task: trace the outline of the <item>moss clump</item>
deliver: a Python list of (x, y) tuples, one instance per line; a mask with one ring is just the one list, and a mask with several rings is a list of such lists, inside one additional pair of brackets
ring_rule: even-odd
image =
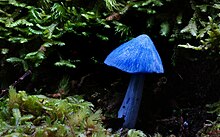
[[(104, 128), (101, 117), (101, 110), (95, 111), (94, 112), (92, 103), (85, 101), (79, 96), (74, 96), (68, 97), (64, 99), (56, 99), (47, 97), (43, 95), (27, 95), (25, 91), (20, 91), (16, 92), (16, 90), (10, 87), (9, 94), (9, 98), (2, 98), (0, 102), (0, 136), (11, 137), (60, 137), (94, 137), (114, 137), (121, 136), (121, 133), (116, 133), (114, 134)], [(130, 134), (133, 132), (129, 132), (126, 136), (135, 136), (139, 133), (135, 130), (135, 134)], [(141, 136), (145, 136), (140, 130)]]

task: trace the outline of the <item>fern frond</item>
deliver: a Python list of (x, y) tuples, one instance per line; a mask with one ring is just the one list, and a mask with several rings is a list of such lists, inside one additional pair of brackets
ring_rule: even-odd
[(30, 11), (31, 15), (33, 16), (35, 21), (38, 23), (43, 22), (41, 21), (42, 19), (39, 12), (38, 12), (36, 8), (32, 8)]
[(24, 59), (26, 60), (30, 60), (30, 61), (34, 62), (35, 67), (38, 67), (46, 57), (44, 53), (45, 52), (39, 51), (34, 51), (36, 52), (31, 52), (27, 54), (26, 55)]
[(73, 64), (72, 64), (70, 60), (60, 60), (60, 61), (55, 63), (54, 65), (57, 66), (65, 66), (71, 68), (75, 68), (77, 67)]
[(56, 26), (58, 25), (58, 23), (54, 23), (50, 25), (50, 27), (49, 25), (47, 30), (48, 34), (47, 36), (49, 40), (50, 39), (51, 39), (52, 36)]
[(0, 32), (5, 31), (5, 32), (9, 30), (1, 26), (0, 27)]
[(8, 62), (13, 63), (22, 62), (24, 60), (16, 57), (11, 57), (5, 60)]
[(55, 19), (60, 19), (60, 21), (63, 21), (63, 18), (67, 17), (66, 16), (66, 9), (61, 5), (57, 3), (54, 3), (53, 7), (51, 8), (52, 14), (53, 12), (52, 17)]
[(8, 18), (6, 17), (0, 17), (0, 23), (6, 24), (5, 23)]
[(30, 22), (25, 19), (20, 19), (14, 22), (10, 22), (6, 24), (6, 27), (12, 28), (20, 25), (31, 26), (33, 26), (33, 23)]
[(0, 13), (2, 13), (7, 16), (10, 17), (12, 15), (0, 9)]
[(17, 7), (26, 7), (26, 4), (24, 3), (20, 3), (15, 0), (11, 0), (7, 1), (10, 2), (8, 3)]
[(117, 0), (104, 0), (107, 8), (108, 8), (108, 10), (112, 11), (116, 10), (120, 10), (120, 6), (122, 6), (122, 4), (117, 2), (115, 1)]
[(188, 32), (191, 33), (192, 36), (196, 36), (197, 34), (197, 29), (198, 31), (197, 26), (195, 19), (194, 18), (190, 18), (192, 19), (190, 20), (188, 25), (181, 30), (181, 34), (182, 33)]
[(96, 17), (94, 12), (87, 12), (80, 15), (84, 17), (88, 20), (91, 19), (95, 19)]
[(30, 16), (32, 16), (32, 19), (30, 20), (32, 20), (36, 23), (40, 24), (45, 22), (49, 22), (48, 21), (51, 17), (51, 15), (47, 15), (43, 9), (39, 8), (31, 7), (30, 10)]
[(18, 37), (11, 37), (7, 40), (13, 43), (24, 43), (28, 42), (28, 38), (21, 37), (17, 36)]
[(21, 63), (23, 67), (24, 70), (27, 71), (29, 67), (28, 66), (27, 62), (23, 59), (15, 57), (11, 57), (7, 59), (6, 60), (6, 61), (14, 64), (15, 63)]
[[(60, 31), (58, 30), (57, 32), (56, 30), (57, 34), (53, 34), (52, 37), (53, 38), (60, 38), (65, 32), (64, 31)], [(63, 44), (61, 45), (57, 44), (55, 45), (63, 46)], [(64, 45), (65, 45), (65, 44), (64, 43)]]
[(42, 46), (47, 47), (51, 47), (53, 45), (64, 46), (66, 44), (64, 42), (58, 41), (52, 40), (54, 41), (49, 41), (45, 42)]
[(45, 58), (45, 57), (44, 53), (40, 51), (35, 51), (37, 52), (32, 52), (27, 54), (25, 57), (25, 59), (36, 60), (37, 59), (41, 60)]
[(28, 28), (31, 33), (39, 35), (43, 34), (44, 33), (40, 30), (36, 30), (30, 27)]
[(127, 27), (126, 25), (116, 21), (112, 22), (115, 24), (115, 29), (116, 33), (120, 33), (121, 36), (125, 35), (129, 35), (131, 33), (131, 29), (128, 25)]
[(66, 44), (64, 42), (58, 41), (54, 41), (52, 42), (54, 45), (63, 46)]
[(36, 26), (43, 30), (45, 31), (43, 32), (45, 37), (48, 37), (46, 38), (51, 39), (56, 26), (59, 24), (55, 23), (52, 23), (51, 25), (47, 26), (43, 26), (39, 24), (36, 24)]

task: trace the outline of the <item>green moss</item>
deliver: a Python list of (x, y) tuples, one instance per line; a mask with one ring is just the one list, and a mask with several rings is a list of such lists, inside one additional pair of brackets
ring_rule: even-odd
[[(9, 94), (9, 98), (2, 99), (0, 105), (0, 136), (15, 137), (27, 137), (62, 137), (70, 137), (79, 136), (85, 137), (89, 136), (93, 137), (111, 137), (122, 136), (118, 133), (114, 134), (104, 128), (101, 117), (102, 117), (102, 110), (94, 111), (93, 106), (90, 102), (84, 101), (81, 97), (77, 96), (70, 96), (64, 99), (56, 99), (47, 97), (43, 95), (27, 95), (25, 91), (20, 91), (16, 92), (16, 90), (10, 87)], [(143, 136), (147, 136), (140, 131), (129, 130), (124, 136), (134, 137), (138, 135)]]

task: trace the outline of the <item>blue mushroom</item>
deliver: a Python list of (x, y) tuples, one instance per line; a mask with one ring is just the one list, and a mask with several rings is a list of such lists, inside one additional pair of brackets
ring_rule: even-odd
[(105, 60), (104, 63), (110, 66), (115, 67), (125, 72), (130, 73), (132, 74), (128, 88), (124, 99), (119, 111), (118, 112), (118, 118), (124, 118), (125, 122), (123, 123), (123, 127), (128, 128), (134, 128), (136, 123), (137, 118), (141, 100), (142, 96), (143, 87), (145, 78), (144, 73), (163, 73), (164, 71), (161, 59), (151, 39), (148, 35), (144, 34), (142, 34), (135, 38), (134, 38), (118, 47), (109, 54)]

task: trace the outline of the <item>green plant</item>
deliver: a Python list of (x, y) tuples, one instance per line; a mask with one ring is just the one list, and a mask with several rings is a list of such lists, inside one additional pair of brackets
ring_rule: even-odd
[[(13, 88), (10, 88), (9, 93), (9, 98), (3, 102), (7, 105), (1, 106), (1, 121), (1, 136), (12, 134), (30, 135), (37, 136), (41, 135), (46, 136), (73, 136), (78, 134), (82, 134), (85, 132), (79, 130), (90, 130), (92, 135), (94, 131), (95, 132), (99, 132), (104, 129), (101, 129), (97, 124), (101, 122), (100, 119), (100, 110), (93, 114), (92, 109), (93, 104), (86, 102), (81, 98), (76, 96), (74, 97), (69, 97), (63, 100), (48, 98), (42, 95), (33, 95), (29, 96), (23, 91), (16, 92)], [(97, 128), (97, 130), (89, 129), (88, 124), (88, 118), (95, 121), (89, 123), (94, 129)], [(70, 131), (73, 130), (74, 132)]]
[(190, 20), (189, 23), (186, 27), (181, 30), (181, 33), (184, 33), (189, 32), (192, 36), (196, 37), (196, 39), (200, 42), (196, 43), (199, 45), (194, 46), (190, 44), (183, 45), (179, 45), (179, 47), (189, 48), (192, 49), (196, 50), (200, 50), (204, 51), (205, 50), (209, 51), (210, 54), (215, 53), (219, 54), (218, 53), (220, 49), (220, 42), (219, 44), (220, 32), (219, 22), (220, 18), (220, 4), (215, 2), (216, 1), (210, 1), (207, 3), (201, 4), (199, 5), (195, 3), (192, 3), (192, 8), (193, 6), (194, 12), (193, 16)]
[[(40, 1), (41, 4), (37, 3), (34, 6), (30, 5), (30, 1), (24, 2), (14, 0), (12, 1), (5, 1), (0, 4), (2, 8), (0, 13), (2, 17), (0, 19), (1, 26), (0, 29), (0, 39), (8, 41), (14, 43), (19, 43), (25, 46), (23, 48), (21, 45), (20, 51), (25, 48), (25, 52), (21, 53), (19, 57), (9, 57), (7, 61), (14, 63), (22, 63), (25, 70), (30, 69), (27, 67), (32, 66), (30, 62), (32, 62), (34, 67), (38, 67), (46, 57), (46, 49), (54, 45), (62, 46), (66, 44), (60, 39), (65, 33), (72, 33), (76, 35), (88, 36), (91, 33), (82, 29), (87, 28), (85, 27), (96, 25), (100, 25), (108, 28), (109, 27), (105, 22), (105, 20), (100, 18), (100, 16), (96, 14), (92, 11), (89, 11), (85, 8), (80, 8), (75, 6), (68, 2)], [(66, 61), (62, 61), (62, 64), (67, 64), (66, 67), (74, 67), (74, 65), (67, 65), (71, 64)], [(32, 49), (28, 49), (28, 45), (32, 45)], [(7, 48), (10, 52), (11, 48)], [(53, 49), (47, 49), (50, 51)], [(58, 62), (57, 65), (61, 65)], [(101, 36), (100, 34), (96, 36)]]
[(54, 98), (61, 98), (68, 94), (69, 90), (70, 90), (70, 86), (69, 77), (67, 76), (65, 76), (60, 80), (57, 91), (55, 92), (57, 93), (51, 94), (47, 94), (48, 96), (52, 96)]
[(147, 137), (142, 131), (138, 130), (129, 130), (128, 133), (128, 135), (126, 136), (131, 137)]
[[(10, 74), (14, 71), (22, 73), (27, 70), (31, 70), (33, 74), (31, 81), (32, 82), (39, 80), (39, 76), (45, 68), (53, 69), (54, 65), (64, 72), (78, 67), (85, 64), (93, 64), (98, 62), (102, 62), (102, 59), (108, 51), (112, 49), (116, 44), (129, 39), (138, 33), (144, 33), (148, 30), (154, 28), (145, 26), (141, 28), (141, 31), (137, 31), (136, 26), (142, 26), (126, 20), (126, 18), (133, 18), (133, 15), (137, 15), (138, 19), (144, 19), (145, 24), (149, 24), (151, 27), (154, 22), (149, 22), (154, 16), (157, 11), (156, 7), (162, 7), (164, 1), (153, 0), (149, 1), (144, 0), (140, 1), (110, 0), (101, 1), (99, 0), (87, 2), (78, 0), (76, 1), (66, 1), (60, 2), (52, 0), (40, 0), (36, 2), (29, 0), (25, 1), (21, 0), (6, 0), (1, 2), (0, 3), (0, 28), (1, 66), (0, 73), (9, 78), (9, 80), (3, 79), (2, 88), (8, 87), (15, 78), (11, 77)], [(146, 21), (146, 17), (142, 18), (144, 16), (142, 15), (151, 17)], [(131, 14), (133, 11), (139, 14)]]
[(202, 137), (211, 136), (219, 136), (220, 134), (219, 130), (220, 132), (220, 101), (217, 102), (212, 104), (208, 104), (207, 106), (208, 110), (208, 114), (209, 113), (217, 115), (217, 117), (215, 121), (207, 120), (206, 121), (203, 128), (198, 131), (197, 135)]
[[(79, 96), (70, 96), (64, 99), (59, 99), (49, 98), (43, 95), (27, 95), (25, 91), (20, 91), (17, 93), (15, 89), (11, 87), (9, 90), (9, 98), (1, 99), (0, 108), (0, 136), (4, 136), (6, 137), (10, 136), (41, 137), (47, 137), (52, 136), (57, 137), (64, 136), (62, 137), (85, 136), (95, 136), (100, 137), (104, 136), (108, 137), (114, 137), (119, 136), (120, 133), (114, 134), (105, 129), (102, 123), (102, 117), (101, 110), (93, 111), (93, 105), (89, 102), (85, 101)], [(142, 136), (146, 135), (140, 131), (129, 130), (127, 134), (131, 137)]]

